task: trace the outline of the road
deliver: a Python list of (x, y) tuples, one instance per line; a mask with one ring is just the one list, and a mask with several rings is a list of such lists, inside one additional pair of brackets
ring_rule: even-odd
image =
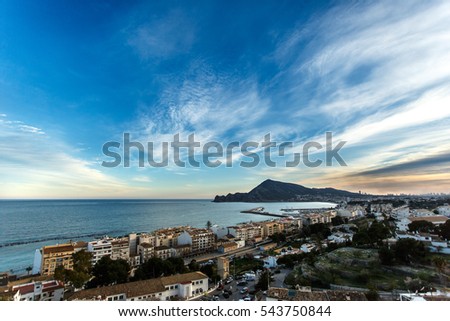
[[(245, 287), (248, 287), (249, 292), (253, 292), (255, 290), (255, 286), (258, 281), (258, 278), (254, 281), (248, 281), (247, 285), (238, 286), (236, 281), (234, 279), (231, 283), (224, 285), (224, 290), (231, 290), (232, 294), (228, 299), (223, 296), (223, 290), (216, 290), (212, 292), (208, 295), (203, 298), (203, 300), (208, 300), (212, 300), (213, 296), (218, 296), (220, 301), (238, 301), (246, 295), (239, 292)], [(286, 287), (284, 284), (284, 279), (288, 273), (292, 271), (289, 269), (281, 269), (281, 273), (277, 273), (273, 275), (273, 280), (270, 285), (272, 287)], [(253, 301), (255, 296), (251, 295)], [(201, 298), (197, 300), (202, 300)]]

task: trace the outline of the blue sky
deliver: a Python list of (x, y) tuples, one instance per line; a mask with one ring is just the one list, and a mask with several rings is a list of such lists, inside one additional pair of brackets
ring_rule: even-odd
[[(217, 194), (248, 190), (266, 178), (293, 182), (312, 187), (333, 187), (373, 193), (409, 193), (450, 192), (450, 3), (443, 1), (147, 1), (107, 2), (98, 1), (0, 1), (0, 198), (210, 198)], [(333, 132), (335, 142), (346, 141), (342, 154), (348, 166), (276, 168), (261, 165), (256, 168), (240, 168), (237, 156), (232, 168), (153, 167), (139, 168), (134, 154), (131, 168), (105, 168), (100, 165), (107, 157), (102, 154), (102, 144), (112, 140), (121, 141), (124, 131), (141, 143), (169, 141), (176, 132), (185, 138), (192, 132), (201, 143), (213, 140), (226, 144), (233, 141), (260, 141), (267, 132), (278, 142), (293, 141), (296, 147), (311, 140), (324, 143), (325, 131)]]

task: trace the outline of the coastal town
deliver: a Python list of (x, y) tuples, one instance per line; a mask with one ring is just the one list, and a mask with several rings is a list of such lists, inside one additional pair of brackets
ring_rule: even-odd
[(146, 233), (133, 233), (118, 237), (105, 237), (89, 241), (79, 241), (45, 246), (36, 250), (33, 264), (27, 275), (19, 276), (6, 272), (0, 274), (0, 299), (22, 301), (99, 300), (115, 301), (120, 300), (277, 300), (449, 300), (450, 206), (441, 199), (428, 197), (421, 199), (371, 199), (341, 201), (336, 208), (318, 209), (302, 209), (286, 208), (277, 214), (264, 212), (264, 207), (242, 211), (277, 217), (259, 222), (249, 222), (228, 226), (218, 226), (209, 221), (203, 227), (179, 226), (160, 229)]

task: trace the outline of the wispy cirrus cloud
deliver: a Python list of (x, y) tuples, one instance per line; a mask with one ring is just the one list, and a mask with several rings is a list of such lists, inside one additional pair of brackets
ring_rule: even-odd
[[(390, 175), (396, 170), (401, 171), (401, 164), (419, 161), (421, 157), (433, 157), (449, 150), (450, 146), (445, 134), (448, 130), (450, 94), (450, 41), (450, 3), (443, 1), (433, 1), (426, 4), (414, 0), (405, 4), (383, 1), (375, 3), (360, 3), (337, 6), (318, 19), (299, 25), (282, 38), (272, 57), (281, 66), (286, 67), (280, 74), (278, 80), (285, 84), (286, 92), (292, 99), (305, 101), (305, 88), (310, 88), (314, 92), (306, 100), (305, 107), (294, 113), (294, 118), (320, 119), (327, 124), (324, 128), (319, 121), (313, 123), (312, 128), (334, 131), (335, 139), (347, 141), (345, 153), (349, 168), (335, 168), (332, 173), (325, 169), (316, 175), (315, 181), (321, 183), (341, 180), (349, 186), (357, 189), (357, 184), (347, 184), (354, 179), (347, 177), (348, 173), (358, 173), (371, 168), (381, 174), (384, 168), (389, 168)], [(298, 180), (304, 179), (309, 182), (308, 174), (280, 171), (280, 175), (286, 178), (292, 175)], [(322, 133), (304, 138), (324, 143)], [(430, 184), (425, 184), (423, 190), (437, 190)], [(379, 190), (382, 185), (378, 180), (373, 186)], [(410, 187), (401, 180), (405, 190)], [(370, 189), (369, 179), (364, 186)], [(434, 166), (430, 171), (436, 173)], [(425, 165), (421, 169), (427, 171)]]
[(176, 54), (180, 54), (188, 52), (195, 41), (195, 25), (193, 20), (182, 11), (175, 9), (160, 17), (152, 17), (151, 21), (142, 20), (138, 20), (125, 30), (128, 45), (135, 49), (138, 55), (145, 60), (152, 58), (162, 58), (166, 59)]

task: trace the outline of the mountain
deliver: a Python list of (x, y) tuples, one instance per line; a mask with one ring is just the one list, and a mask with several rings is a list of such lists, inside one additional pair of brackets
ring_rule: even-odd
[(358, 193), (353, 193), (348, 191), (331, 188), (310, 188), (297, 184), (282, 182), (267, 179), (249, 192), (247, 193), (240, 193), (230, 194), (215, 197), (214, 202), (266, 202), (289, 201), (319, 201), (334, 200), (338, 198), (344, 198), (348, 197), (353, 198), (360, 198), (365, 196)]

